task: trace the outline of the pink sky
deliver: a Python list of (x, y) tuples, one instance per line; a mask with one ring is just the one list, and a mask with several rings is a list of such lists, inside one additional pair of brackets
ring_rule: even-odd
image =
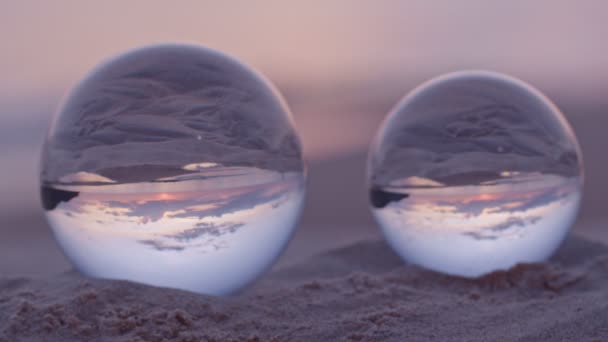
[(452, 2), (405, 1), (311, 1), (301, 2), (267, 1), (262, 2), (244, 1), (217, 2), (197, 1), (166, 2), (141, 0), (92, 2), (70, 1), (16, 1), (0, 5), (0, 38), (3, 43), (0, 88), (3, 94), (19, 95), (39, 91), (62, 91), (103, 59), (133, 47), (158, 42), (176, 41), (199, 43), (222, 50), (260, 69), (271, 78), (279, 81), (315, 83), (336, 80), (365, 80), (416, 74), (431, 75), (463, 68), (483, 68), (506, 72), (548, 83), (565, 79), (580, 86), (603, 84), (608, 77), (605, 38), (608, 34), (607, 3), (602, 1), (491, 1), (475, 0)]
[[(17, 193), (37, 178), (37, 152), (45, 126), (64, 93), (100, 61), (135, 47), (158, 42), (184, 42), (200, 44), (221, 50), (260, 70), (286, 92), (302, 137), (307, 159), (323, 159), (366, 148), (383, 114), (403, 95), (418, 83), (442, 73), (462, 69), (490, 69), (519, 77), (553, 96), (554, 91), (579, 98), (599, 98), (608, 87), (608, 50), (605, 40), (608, 35), (608, 1), (521, 0), (507, 1), (362, 1), (346, 0), (274, 1), (121, 1), (115, 0), (94, 2), (58, 0), (54, 1), (0, 1), (0, 40), (3, 44), (0, 56), (0, 129), (0, 153), (9, 160), (0, 188)], [(386, 94), (386, 88), (390, 96), (378, 97), (373, 94)]]

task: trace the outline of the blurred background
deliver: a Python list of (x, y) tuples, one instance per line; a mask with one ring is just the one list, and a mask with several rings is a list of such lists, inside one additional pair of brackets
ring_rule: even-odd
[(133, 47), (162, 42), (179, 42), (199, 44), (224, 51), (264, 73), (283, 93), (293, 112), (304, 146), (310, 173), (308, 198), (300, 229), (280, 263), (312, 254), (325, 248), (372, 236), (380, 237), (367, 207), (364, 175), (367, 147), (384, 116), (399, 99), (421, 82), (446, 72), (464, 69), (487, 69), (506, 73), (526, 81), (544, 92), (560, 107), (578, 135), (586, 165), (585, 196), (576, 231), (607, 242), (608, 235), (600, 222), (608, 216), (603, 203), (607, 188), (608, 158), (604, 150), (608, 137), (603, 131), (608, 121), (608, 48), (605, 41), (608, 36), (608, 1), (499, 1), (471, 0), (454, 2), (440, 1), (226, 1), (222, 2), (192, 1), (169, 2), (143, 1), (66, 1), (0, 1), (0, 157), (0, 274), (48, 274), (69, 268), (45, 223), (38, 197), (38, 161), (40, 148), (53, 113), (69, 89), (99, 62)]

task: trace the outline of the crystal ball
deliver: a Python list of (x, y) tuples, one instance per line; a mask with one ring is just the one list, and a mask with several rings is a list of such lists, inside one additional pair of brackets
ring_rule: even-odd
[(129, 51), (98, 66), (73, 88), (56, 114), (43, 148), (41, 163), (41, 197), (46, 216), (58, 243), (74, 266), (84, 274), (94, 277), (129, 280), (159, 286), (177, 288), (212, 295), (230, 294), (248, 285), (264, 272), (280, 254), (293, 234), (302, 208), (305, 191), (305, 165), (302, 158), (301, 144), (294, 127), (292, 116), (281, 96), (267, 80), (247, 66), (224, 54), (204, 47), (166, 44), (146, 47)]
[(495, 271), (507, 269), (518, 263), (540, 262), (549, 258), (567, 235), (577, 215), (582, 194), (583, 170), (580, 149), (573, 131), (558, 108), (539, 91), (519, 80), (498, 73), (479, 71), (466, 71), (447, 74), (424, 83), (402, 99), (387, 116), (373, 141), (368, 158), (367, 179), (372, 212), (390, 246), (406, 261), (433, 270), (458, 276), (475, 277)]

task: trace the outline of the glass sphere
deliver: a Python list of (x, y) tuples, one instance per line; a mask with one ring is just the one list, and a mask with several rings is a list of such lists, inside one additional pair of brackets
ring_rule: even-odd
[(425, 83), (401, 100), (384, 121), (374, 141), (369, 155), (367, 176), (372, 211), (390, 245), (406, 261), (434, 270), (459, 276), (476, 277), (496, 270), (507, 269), (518, 263), (543, 261), (553, 253), (565, 237), (576, 217), (582, 194), (582, 161), (579, 146), (572, 130), (559, 110), (541, 93), (523, 82), (497, 73), (473, 71), (451, 73)]
[(179, 288), (214, 295), (224, 295), (243, 288), (270, 266), (283, 250), (295, 229), (304, 199), (305, 167), (298, 138), (290, 112), (278, 92), (261, 76), (232, 58), (207, 48), (183, 45), (157, 45), (130, 51), (97, 67), (73, 89), (56, 115), (43, 148), (41, 167), (41, 197), (47, 218), (62, 249), (78, 270), (93, 277), (124, 279), (160, 286)]

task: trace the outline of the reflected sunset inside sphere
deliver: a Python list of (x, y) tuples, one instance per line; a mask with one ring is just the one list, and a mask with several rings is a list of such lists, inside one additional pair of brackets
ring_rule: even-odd
[(62, 249), (78, 270), (90, 276), (135, 281), (158, 286), (173, 287), (213, 295), (233, 293), (252, 282), (270, 266), (283, 250), (294, 232), (301, 210), (304, 197), (305, 170), (300, 143), (289, 110), (278, 92), (260, 75), (228, 56), (207, 48), (184, 45), (157, 45), (130, 51), (99, 66), (74, 88), (57, 114), (43, 148), (41, 175), (41, 195), (47, 218)]
[(470, 277), (475, 277), (497, 270), (507, 269), (520, 262), (538, 262), (547, 259), (563, 241), (576, 217), (581, 199), (583, 178), (581, 153), (575, 136), (562, 114), (545, 96), (525, 83), (507, 76), (490, 72), (472, 71), (447, 74), (423, 84), (402, 100), (386, 118), (371, 148), (368, 163), (368, 180), (371, 209), (388, 242), (404, 260), (444, 273)]

